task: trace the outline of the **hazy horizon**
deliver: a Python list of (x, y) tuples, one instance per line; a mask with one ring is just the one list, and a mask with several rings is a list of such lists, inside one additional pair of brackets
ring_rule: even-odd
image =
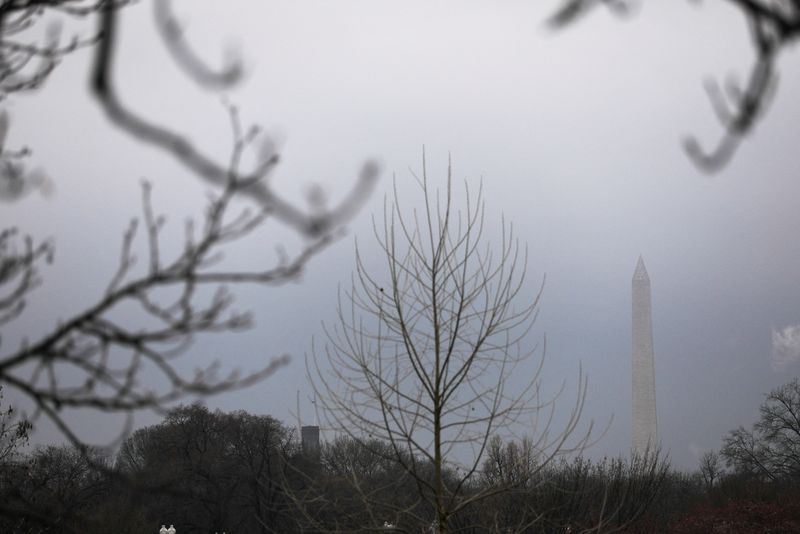
[[(220, 2), (175, 3), (190, 39), (214, 65), (231, 40), (245, 57), (246, 79), (225, 97), (239, 106), (244, 122), (260, 124), (279, 141), (281, 160), (272, 178), (275, 189), (300, 205), (314, 183), (334, 202), (350, 189), (364, 160), (377, 157), (383, 169), (377, 189), (340, 239), (308, 264), (298, 284), (236, 289), (237, 309), (254, 311), (255, 327), (248, 332), (201, 338), (186, 362), (222, 359), (225, 368), (257, 369), (267, 357), (290, 354), (293, 362), (266, 381), (248, 389), (205, 399), (208, 407), (272, 415), (294, 426), (296, 391), (301, 391), (303, 418), (313, 418), (303, 358), (322, 334), (321, 323), (335, 321), (337, 285), (348, 285), (355, 264), (353, 241), (379, 270), (381, 259), (372, 239), (371, 216), (379, 218), (394, 175), (403, 188), (420, 172), (424, 146), (430, 180), (441, 187), (451, 158), (455, 183), (483, 184), (489, 231), (497, 231), (503, 216), (530, 249), (526, 290), (532, 296), (547, 277), (532, 343), (546, 338), (545, 386), (554, 392), (565, 382), (565, 410), (580, 367), (590, 378), (584, 420), (609, 429), (587, 453), (593, 457), (628, 455), (631, 438), (631, 276), (641, 253), (651, 279), (659, 438), (677, 469), (695, 469), (701, 451), (718, 448), (726, 432), (755, 422), (765, 393), (800, 374), (800, 216), (796, 150), (800, 105), (790, 96), (800, 90), (800, 66), (796, 51), (782, 58), (778, 90), (765, 116), (722, 172), (709, 177), (696, 169), (681, 150), (681, 140), (691, 133), (710, 146), (721, 133), (702, 87), (705, 78), (745, 77), (752, 56), (745, 22), (736, 10), (721, 3), (646, 3), (636, 15), (622, 21), (601, 10), (575, 26), (554, 33), (544, 22), (559, 2), (451, 0), (394, 3), (362, 0), (242, 2), (232, 14)], [(179, 244), (186, 215), (200, 216), (208, 188), (166, 155), (139, 143), (110, 125), (86, 92), (90, 49), (69, 55), (37, 93), (14, 95), (3, 102), (11, 117), (7, 146), (31, 146), (30, 166), (43, 168), (56, 188), (48, 199), (37, 193), (3, 207), (2, 224), (56, 243), (55, 263), (42, 271), (43, 281), (24, 316), (4, 331), (3, 350), (10, 353), (25, 337), (32, 339), (99, 297), (113, 274), (127, 221), (140, 213), (140, 179), (152, 181), (155, 208), (168, 214), (167, 239)], [(149, 8), (138, 5), (125, 9), (116, 72), (122, 99), (146, 116), (168, 122), (224, 163), (232, 143), (228, 119), (219, 96), (196, 87), (176, 68), (155, 37)], [(236, 249), (227, 257), (234, 264), (270, 264), (280, 244), (296, 252), (305, 241), (271, 220), (257, 242)], [(73, 427), (92, 440), (110, 440), (122, 427), (100, 428), (108, 416), (71, 413)], [(33, 437), (34, 444), (64, 441), (46, 424)], [(137, 415), (137, 426), (159, 421), (155, 413)], [(3, 402), (19, 401), (10, 388)]]

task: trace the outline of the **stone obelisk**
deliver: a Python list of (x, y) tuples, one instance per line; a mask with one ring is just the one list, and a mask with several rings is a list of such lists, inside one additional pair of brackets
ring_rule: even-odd
[(640, 255), (632, 280), (632, 453), (642, 454), (649, 449), (651, 451), (658, 447), (657, 432), (654, 356), (651, 311), (651, 291), (650, 280), (643, 259)]

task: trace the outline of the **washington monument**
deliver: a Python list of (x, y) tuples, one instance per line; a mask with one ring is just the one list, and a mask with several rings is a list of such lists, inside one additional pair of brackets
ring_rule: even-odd
[(651, 295), (650, 280), (642, 258), (640, 255), (632, 280), (632, 453), (640, 454), (658, 447), (657, 430), (655, 383), (653, 340), (651, 312)]

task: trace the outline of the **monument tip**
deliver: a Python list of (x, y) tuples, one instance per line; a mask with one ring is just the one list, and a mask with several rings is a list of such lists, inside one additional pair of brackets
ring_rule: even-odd
[(633, 277), (633, 281), (649, 281), (649, 277), (643, 259), (641, 255), (639, 255)]

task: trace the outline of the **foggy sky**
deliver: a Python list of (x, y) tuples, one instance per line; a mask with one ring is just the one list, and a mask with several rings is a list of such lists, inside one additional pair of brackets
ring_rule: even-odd
[[(554, 33), (543, 22), (558, 2), (465, 0), (429, 1), (284, 0), (224, 2), (175, 2), (191, 40), (213, 64), (232, 43), (246, 58), (247, 79), (226, 96), (240, 106), (243, 120), (258, 123), (281, 142), (282, 161), (273, 177), (275, 188), (301, 204), (310, 185), (318, 182), (334, 202), (351, 186), (364, 159), (375, 156), (382, 162), (382, 179), (369, 204), (349, 226), (348, 234), (310, 264), (299, 283), (240, 291), (237, 308), (254, 310), (257, 327), (250, 332), (207, 339), (194, 349), (199, 362), (221, 357), (229, 367), (257, 368), (269, 355), (292, 354), (293, 363), (260, 386), (207, 400), (208, 406), (269, 414), (294, 425), (295, 390), (302, 390), (304, 423), (313, 418), (303, 360), (323, 322), (335, 319), (337, 283), (347, 284), (354, 266), (353, 239), (367, 252), (371, 246), (370, 214), (379, 213), (393, 173), (401, 183), (420, 170), (424, 145), (431, 179), (443, 183), (450, 155), (455, 178), (477, 185), (482, 177), (490, 224), (504, 214), (530, 249), (528, 280), (532, 295), (546, 274), (541, 310), (532, 341), (547, 337), (545, 375), (551, 385), (574, 384), (580, 364), (590, 379), (584, 420), (611, 426), (589, 455), (626, 454), (630, 446), (630, 283), (637, 257), (642, 253), (651, 278), (659, 435), (675, 466), (694, 469), (700, 451), (718, 447), (726, 431), (754, 422), (764, 394), (800, 372), (800, 179), (798, 165), (800, 66), (796, 52), (782, 58), (778, 92), (766, 116), (723, 172), (711, 177), (698, 173), (680, 150), (680, 139), (691, 133), (710, 146), (720, 133), (701, 85), (707, 77), (746, 76), (751, 54), (745, 20), (723, 2), (651, 2), (629, 21), (599, 11), (573, 27)], [(111, 128), (87, 93), (88, 50), (69, 56), (37, 94), (13, 96), (6, 105), (13, 117), (8, 146), (31, 145), (33, 165), (46, 169), (57, 189), (50, 199), (37, 194), (1, 208), (2, 226), (15, 225), (36, 236), (56, 238), (56, 263), (48, 269), (25, 317), (5, 333), (4, 351), (13, 340), (40, 333), (100, 296), (117, 263), (121, 234), (129, 218), (140, 213), (139, 179), (153, 181), (155, 207), (169, 213), (177, 240), (186, 214), (199, 215), (208, 188), (166, 156)], [(116, 75), (123, 99), (146, 116), (169, 122), (223, 162), (231, 148), (228, 119), (217, 95), (193, 86), (173, 64), (154, 34), (149, 6), (136, 5), (124, 11)], [(270, 265), (278, 242), (295, 251), (304, 241), (272, 221), (262, 238), (230, 256), (231, 261)], [(86, 435), (105, 439), (95, 420), (78, 413), (73, 420)], [(41, 428), (34, 443), (58, 439), (53, 429)], [(138, 423), (154, 423), (158, 417), (144, 414)]]

